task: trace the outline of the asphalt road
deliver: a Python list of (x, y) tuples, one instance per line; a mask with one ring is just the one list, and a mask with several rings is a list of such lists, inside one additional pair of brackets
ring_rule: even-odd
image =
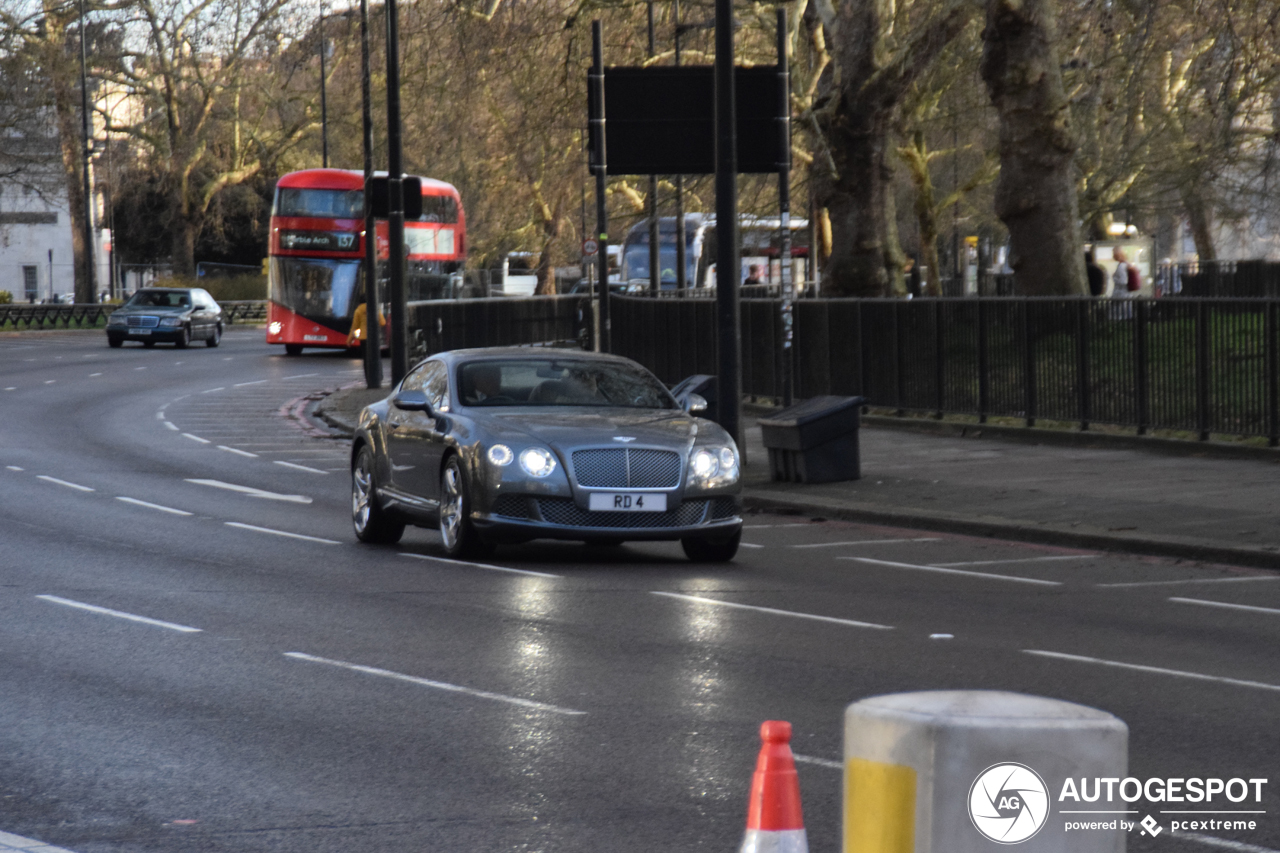
[(359, 546), (350, 530), (346, 447), (297, 417), (310, 394), (360, 380), (359, 364), (334, 353), (289, 357), (263, 343), (260, 330), (232, 329), (218, 349), (108, 348), (99, 333), (0, 336), (0, 831), (77, 851), (559, 851), (736, 850), (762, 719), (792, 721), (811, 851), (839, 851), (842, 710), (864, 696), (924, 689), (1008, 689), (1104, 708), (1129, 723), (1131, 776), (1269, 778), (1256, 831), (1130, 837), (1129, 850), (1279, 850), (1280, 574), (784, 516), (750, 516), (738, 561), (724, 567), (688, 564), (677, 544), (637, 544), (615, 549), (540, 543), (501, 549), (487, 565), (444, 560), (435, 533), (411, 529), (397, 548)]

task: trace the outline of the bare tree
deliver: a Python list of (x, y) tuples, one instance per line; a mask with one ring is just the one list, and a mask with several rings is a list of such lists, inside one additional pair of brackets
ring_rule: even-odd
[(1000, 171), (994, 208), (1010, 232), (1009, 255), (1019, 291), (1029, 295), (1081, 295), (1088, 294), (1079, 228), (1077, 194), (1073, 159), (1076, 150), (1056, 47), (1056, 11), (1052, 0), (989, 0), (982, 74), (1000, 118)]

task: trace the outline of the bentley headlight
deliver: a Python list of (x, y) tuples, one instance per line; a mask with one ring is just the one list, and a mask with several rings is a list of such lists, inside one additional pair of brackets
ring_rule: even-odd
[(519, 462), (524, 471), (534, 478), (544, 478), (548, 476), (555, 470), (556, 462), (554, 455), (548, 450), (543, 448), (534, 447), (523, 450), (519, 455)]
[(497, 444), (489, 448), (487, 455), (489, 462), (494, 465), (500, 467), (504, 467), (510, 464), (514, 459), (514, 455), (511, 449), (505, 445), (501, 444)]
[(695, 480), (707, 480), (715, 476), (719, 471), (718, 455), (707, 449), (697, 449), (691, 459), (691, 470)]
[(165, 327), (176, 327), (182, 324), (182, 317), (162, 317), (158, 325)]
[(736, 451), (732, 446), (694, 448), (689, 460), (690, 485), (696, 488), (716, 488), (733, 484), (739, 479), (740, 471)]

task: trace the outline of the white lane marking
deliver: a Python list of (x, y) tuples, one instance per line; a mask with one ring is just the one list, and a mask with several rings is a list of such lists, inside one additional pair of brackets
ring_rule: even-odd
[(766, 547), (765, 545), (744, 542), (740, 542), (740, 546), (745, 548), (762, 549)]
[(841, 762), (793, 753), (793, 757), (796, 762), (814, 765), (831, 769), (842, 770), (844, 765)]
[(1239, 610), (1269, 614), (1280, 615), (1280, 609), (1240, 604), (1175, 597), (1169, 597), (1169, 601), (1178, 603)]
[(1054, 652), (1039, 650), (1023, 649), (1024, 653), (1039, 656), (1071, 661), (1096, 664), (1118, 668), (1214, 682), (1276, 691), (1280, 691), (1280, 685), (1254, 681), (1175, 670), (1164, 668)]
[(389, 678), (435, 689), (458, 693), (478, 698), (494, 700), (534, 710), (569, 715), (585, 715), (585, 712), (534, 701), (423, 678), (384, 669), (324, 658), (298, 652), (285, 652), (285, 656), (298, 660), (324, 664), (361, 673)]
[(227, 446), (218, 445), (218, 449), (249, 458), (258, 458), (258, 454)]
[(135, 371), (142, 371), (148, 369), (146, 368), (148, 367), (145, 366), (141, 367), (134, 368)]
[(488, 570), (541, 577), (558, 579), (563, 576), (531, 570), (526, 570), (452, 559), (414, 553), (400, 552), (401, 556), (419, 559), (436, 561), (450, 564), (474, 567)]
[(744, 529), (764, 529), (779, 528), (802, 527), (807, 527), (814, 526), (812, 522), (802, 522), (800, 523), (768, 524), (748, 525), (743, 526)]
[(180, 429), (178, 426), (166, 420), (164, 422), (164, 426), (169, 429), (173, 431), (179, 431)]
[(100, 371), (95, 373), (88, 374), (90, 378), (102, 376), (103, 375)]
[(155, 416), (157, 420), (165, 420), (166, 416), (163, 409), (157, 411)]
[(312, 503), (312, 499), (301, 495), (287, 495), (270, 492), (250, 487), (209, 479), (185, 479), (186, 482), (227, 490), (243, 494), (250, 497), (306, 504)]
[(224, 522), (228, 526), (258, 532), (266, 533), (279, 536), (323, 544), (328, 544), (337, 545), (342, 543), (337, 541), (283, 531), (237, 522)]
[(1224, 839), (1192, 833), (1179, 832), (1175, 835), (1171, 835), (1172, 838), (1193, 841), (1209, 846), (1217, 847), (1242, 853), (1280, 853), (1280, 851), (1232, 840)]
[(954, 635), (949, 633), (934, 633), (929, 635), (929, 639), (942, 640), (947, 640), (954, 639)]
[(3, 389), (6, 391), (12, 391), (17, 390), (17, 386), (10, 386)]
[(1060, 582), (1047, 580), (969, 571), (959, 569), (934, 566), (925, 566), (860, 557), (837, 557), (836, 559), (857, 561), (884, 566), (942, 573), (962, 575), (987, 579), (1008, 581), (1042, 585), (1061, 585)]
[(205, 394), (212, 393), (220, 391), (225, 390), (225, 386), (215, 388), (206, 390), (198, 393)]
[(820, 548), (827, 547), (892, 544), (941, 541), (941, 537), (925, 537), (921, 538), (907, 538), (872, 540), (862, 540), (796, 545), (788, 546), (797, 549)]
[(326, 474), (330, 472), (281, 460), (275, 460), (274, 463), (275, 464), (293, 469), (319, 474)]
[(117, 496), (117, 500), (134, 505), (182, 516), (189, 516), (194, 515), (190, 512), (152, 503), (125, 496)]
[(253, 381), (240, 383), (236, 383), (233, 387), (242, 387), (265, 383), (271, 380), (265, 379)]
[(309, 374), (304, 374), (286, 377), (282, 378), (285, 380), (288, 380), (313, 377), (319, 375), (319, 373), (307, 373)]
[(163, 621), (63, 598), (51, 595), (36, 595), (37, 598), (48, 602), (99, 614), (106, 615), (186, 633), (202, 632), (197, 628)]
[(45, 475), (38, 475), (37, 478), (45, 481), (67, 487), (86, 492), (92, 492), (96, 489), (66, 481)]
[(9, 465), (5, 467), (9, 470), (20, 472), (26, 470), (18, 466)]
[(1048, 556), (993, 560), (956, 562), (948, 563), (933, 564), (940, 567), (950, 567), (972, 565), (989, 565), (1013, 563), (1090, 559), (1097, 555), (1072, 555), (1068, 556)]
[(188, 433), (183, 432), (182, 435), (194, 441), (204, 444), (209, 444), (212, 442), (210, 440)]
[(1257, 581), (1275, 581), (1280, 580), (1280, 575), (1252, 576), (1220, 578), (1207, 578), (1185, 579), (1166, 581), (1129, 582), (1122, 583), (1096, 584), (1100, 588), (1112, 588), (1158, 586), (1209, 583), (1242, 582)]
[(893, 626), (879, 624), (782, 610), (772, 608), (742, 604), (702, 597), (662, 591), (652, 591), (651, 594), (701, 604), (753, 611), (776, 615), (786, 616), (843, 625), (847, 626), (887, 630), (892, 630)]
[(9, 833), (0, 830), (0, 853), (8, 853), (12, 851), (16, 853), (72, 853), (72, 851), (59, 847), (48, 845), (43, 842)]
[(58, 380), (47, 380), (43, 382), (47, 385), (49, 384), (53, 384)]

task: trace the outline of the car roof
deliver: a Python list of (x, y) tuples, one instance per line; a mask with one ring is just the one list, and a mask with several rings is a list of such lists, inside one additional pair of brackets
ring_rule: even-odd
[(441, 359), (451, 363), (478, 360), (505, 360), (518, 359), (541, 360), (550, 358), (595, 361), (615, 363), (635, 364), (634, 360), (618, 355), (595, 352), (572, 348), (528, 346), (506, 346), (506, 347), (472, 348), (447, 351), (433, 354), (431, 358)]

